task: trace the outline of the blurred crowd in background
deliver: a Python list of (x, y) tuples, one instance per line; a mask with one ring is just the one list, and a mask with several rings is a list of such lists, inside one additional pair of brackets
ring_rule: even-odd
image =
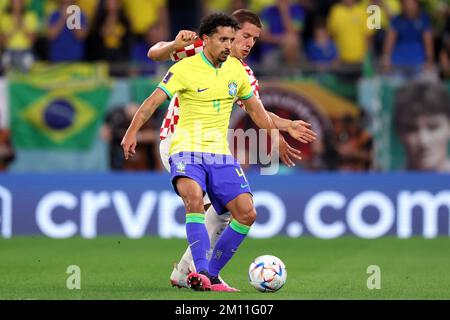
[[(266, 72), (281, 71), (298, 72), (305, 69), (332, 70), (360, 74), (367, 59), (371, 58), (370, 64), (379, 72), (396, 72), (407, 77), (415, 77), (424, 72), (436, 73), (442, 77), (450, 77), (450, 25), (449, 4), (447, 0), (324, 0), (318, 1), (306, 0), (113, 0), (0, 0), (0, 44), (3, 70), (15, 68), (27, 71), (35, 60), (55, 62), (95, 61), (102, 60), (112, 64), (112, 72), (116, 75), (127, 75), (134, 72), (152, 73), (156, 70), (150, 66), (156, 64), (147, 58), (148, 47), (160, 41), (173, 39), (180, 29), (196, 30), (202, 17), (211, 12), (231, 13), (238, 8), (248, 8), (259, 14), (263, 22), (263, 33), (249, 60), (256, 68)], [(81, 29), (71, 31), (66, 27), (67, 7), (74, 4), (81, 8)], [(376, 4), (381, 10), (380, 29), (368, 29), (367, 24), (367, 7)]]
[[(134, 72), (153, 73), (155, 69), (146, 65), (156, 64), (147, 58), (148, 47), (160, 41), (173, 39), (180, 29), (196, 30), (202, 17), (211, 12), (221, 12), (232, 13), (235, 9), (248, 8), (259, 14), (264, 26), (261, 40), (254, 49), (249, 61), (265, 72), (284, 71), (297, 72), (307, 69), (322, 71), (328, 69), (360, 74), (369, 54), (373, 54), (371, 64), (380, 72), (397, 72), (410, 77), (418, 76), (422, 72), (436, 73), (443, 77), (450, 77), (450, 25), (449, 4), (448, 0), (324, 0), (320, 1), (304, 0), (190, 0), (181, 1), (161, 0), (0, 0), (0, 45), (2, 49), (2, 69), (16, 68), (27, 71), (35, 60), (43, 60), (52, 62), (105, 60), (111, 63), (113, 75), (127, 75)], [(81, 28), (71, 31), (66, 27), (67, 7), (74, 4), (81, 8)], [(381, 10), (380, 29), (368, 29), (367, 24), (367, 8), (371, 5), (377, 5)]]
[[(154, 62), (147, 58), (147, 50), (157, 42), (173, 40), (180, 29), (196, 30), (202, 17), (213, 12), (231, 13), (237, 9), (246, 8), (258, 13), (263, 23), (262, 34), (247, 61), (259, 79), (305, 75), (333, 74), (345, 83), (355, 87), (360, 78), (380, 74), (407, 81), (443, 82), (450, 78), (450, 0), (214, 0), (0, 0), (0, 26), (1, 74), (6, 74), (11, 70), (27, 73), (36, 61), (60, 62), (103, 61), (109, 62), (111, 77), (151, 76), (159, 78), (167, 69), (167, 64)], [(345, 116), (333, 120), (335, 135), (335, 158), (340, 160), (335, 167), (344, 170), (364, 171), (372, 169), (373, 138), (366, 129), (367, 116), (362, 109), (358, 117)], [(107, 116), (101, 135), (107, 142), (115, 141), (117, 147), (120, 137), (130, 118), (129, 106), (124, 106), (120, 112), (116, 110)], [(144, 162), (148, 164), (134, 168), (161, 170), (158, 153), (154, 151), (158, 140), (158, 124), (150, 124), (143, 143), (151, 145)], [(82, 8), (81, 29), (69, 30), (66, 25), (67, 7), (74, 4)], [(376, 4), (381, 10), (380, 29), (369, 29), (367, 23), (367, 7)], [(0, 155), (3, 163), (14, 160), (14, 154), (5, 134), (0, 134)], [(111, 169), (123, 169), (124, 164), (112, 158)], [(121, 132), (114, 138), (114, 127)]]

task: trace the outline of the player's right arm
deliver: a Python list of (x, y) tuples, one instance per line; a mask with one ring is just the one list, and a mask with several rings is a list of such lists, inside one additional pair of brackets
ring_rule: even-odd
[(176, 64), (171, 67), (164, 78), (152, 94), (142, 104), (134, 116), (132, 121), (122, 141), (121, 145), (124, 151), (125, 159), (128, 159), (130, 155), (135, 154), (135, 148), (137, 143), (137, 139), (136, 137), (137, 133), (142, 126), (153, 114), (158, 107), (168, 98), (172, 99), (173, 95), (178, 92), (183, 90), (185, 81), (183, 77), (183, 61)]
[(167, 98), (167, 94), (161, 89), (157, 88), (142, 104), (136, 112), (128, 129), (122, 140), (121, 145), (123, 149), (124, 153), (125, 159), (128, 160), (129, 156), (136, 153), (135, 149), (137, 144), (137, 134), (140, 128), (148, 121), (155, 111)]
[(171, 53), (175, 52), (188, 46), (194, 43), (198, 37), (196, 33), (192, 31), (186, 30), (181, 30), (173, 41), (167, 42), (159, 42), (150, 48), (148, 52), (148, 57), (155, 61), (164, 61), (171, 60)]

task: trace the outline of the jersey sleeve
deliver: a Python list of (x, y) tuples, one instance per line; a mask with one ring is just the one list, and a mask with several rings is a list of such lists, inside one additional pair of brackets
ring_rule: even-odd
[(178, 50), (171, 53), (170, 56), (171, 60), (175, 62), (182, 60), (184, 58), (188, 57), (193, 56), (203, 51), (204, 45), (203, 41), (199, 38), (194, 42), (194, 43), (190, 45)]
[(184, 88), (183, 82), (184, 83), (182, 74), (183, 74), (180, 67), (180, 63), (177, 63), (169, 69), (162, 81), (159, 83), (158, 88), (159, 88), (165, 92), (169, 99), (172, 99), (175, 93), (182, 91)]
[[(244, 67), (247, 73), (250, 83), (252, 87), (253, 93), (256, 98), (260, 99), (259, 88), (259, 83), (257, 79), (254, 74), (253, 70), (246, 64), (243, 61), (242, 64)], [(239, 107), (246, 111), (246, 109), (244, 103), (240, 100), (238, 99), (236, 102)]]
[(240, 85), (237, 93), (237, 97), (242, 101), (242, 100), (246, 100), (250, 98), (254, 95), (252, 87), (250, 82), (249, 77), (243, 65), (241, 65), (239, 61), (238, 63), (239, 63), (238, 69), (239, 67), (240, 81)]

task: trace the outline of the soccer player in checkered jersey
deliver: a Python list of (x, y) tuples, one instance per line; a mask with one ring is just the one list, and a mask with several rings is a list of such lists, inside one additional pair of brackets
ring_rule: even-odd
[[(259, 37), (262, 26), (259, 17), (248, 10), (242, 9), (235, 12), (231, 15), (239, 24), (240, 29), (236, 33), (236, 38), (232, 44), (231, 55), (239, 59), (247, 72), (255, 96), (259, 98), (259, 86), (252, 70), (244, 61)], [(204, 46), (203, 41), (197, 37), (196, 33), (188, 30), (181, 30), (175, 40), (170, 42), (160, 42), (149, 49), (148, 57), (157, 61), (171, 60), (176, 61), (201, 53)], [(163, 121), (160, 131), (160, 154), (165, 167), (170, 173), (170, 166), (168, 160), (171, 137), (177, 125), (179, 114), (179, 100), (175, 95), (170, 103), (167, 113)], [(296, 139), (304, 143), (308, 143), (316, 140), (316, 134), (310, 129), (310, 124), (300, 120), (293, 121), (279, 117), (273, 113), (268, 112), (278, 129), (287, 132)], [(230, 221), (231, 217), (230, 213), (218, 215), (210, 202), (208, 194), (205, 194), (204, 201), (206, 211), (205, 218), (205, 224), (210, 238), (211, 248), (213, 248), (219, 237)], [(193, 260), (190, 248), (188, 247), (178, 264), (176, 264), (170, 277), (171, 285), (179, 287), (188, 287), (186, 280), (190, 270), (194, 270)], [(245, 105), (238, 99), (237, 104), (245, 110)]]

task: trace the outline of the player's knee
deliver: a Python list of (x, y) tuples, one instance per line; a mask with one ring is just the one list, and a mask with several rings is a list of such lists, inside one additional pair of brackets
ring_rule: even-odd
[(255, 209), (253, 208), (241, 212), (243, 213), (238, 217), (237, 218), (238, 222), (245, 225), (250, 226), (256, 221), (256, 218), (257, 214)]
[(182, 195), (182, 198), (185, 205), (186, 211), (186, 212), (191, 213), (197, 213), (204, 212), (203, 198), (202, 194), (198, 194), (193, 192), (187, 192), (186, 194)]
[(256, 211), (253, 207), (248, 213), (248, 220), (249, 224), (247, 225), (251, 225), (256, 221), (257, 213)]
[(186, 198), (188, 199), (183, 199), (185, 204), (186, 210), (186, 212), (191, 213), (202, 213), (204, 212), (203, 201), (202, 203), (202, 198)]

